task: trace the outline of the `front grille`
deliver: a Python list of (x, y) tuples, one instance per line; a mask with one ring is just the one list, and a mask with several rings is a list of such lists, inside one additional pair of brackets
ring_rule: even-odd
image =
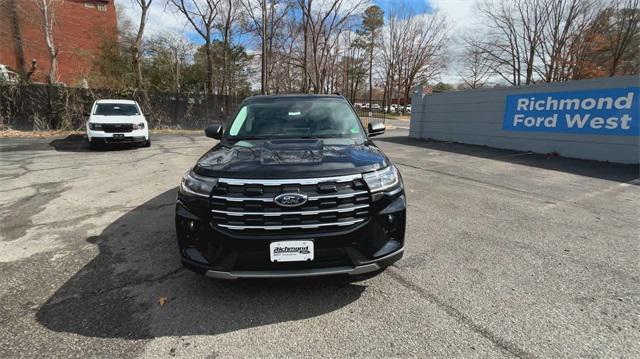
[[(226, 230), (262, 233), (265, 231), (294, 232), (299, 229), (315, 229), (315, 232), (345, 229), (366, 221), (369, 217), (370, 195), (360, 174), (351, 176), (330, 177), (310, 179), (262, 180), (220, 179), (211, 196), (211, 220), (214, 225)], [(307, 195), (308, 201), (299, 207), (280, 207), (273, 199), (281, 193), (298, 193)]]
[(132, 124), (102, 124), (102, 130), (107, 133), (125, 133), (130, 132), (134, 129)]

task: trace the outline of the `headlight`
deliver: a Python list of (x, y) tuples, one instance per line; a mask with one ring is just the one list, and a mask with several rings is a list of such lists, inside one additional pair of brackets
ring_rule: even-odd
[(89, 123), (89, 128), (92, 130), (102, 130), (102, 128), (101, 124), (97, 123)]
[(378, 192), (396, 185), (399, 182), (397, 170), (392, 164), (384, 169), (373, 172), (363, 174), (363, 178), (369, 187), (372, 192)]
[(199, 196), (208, 198), (211, 193), (213, 188), (217, 183), (217, 179), (215, 178), (201, 176), (196, 174), (193, 171), (189, 171), (183, 176), (180, 188), (181, 193), (193, 196)]
[(145, 124), (144, 123), (140, 123), (138, 124), (133, 124), (133, 129), (143, 129), (145, 128)]

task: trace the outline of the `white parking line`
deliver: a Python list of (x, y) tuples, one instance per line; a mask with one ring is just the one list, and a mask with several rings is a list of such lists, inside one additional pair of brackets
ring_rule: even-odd
[(543, 207), (544, 210), (555, 208), (561, 205), (568, 204), (574, 204), (583, 200), (591, 198), (610, 192), (616, 191), (634, 185), (640, 185), (640, 179), (635, 179), (625, 183), (621, 183), (610, 187), (595, 191), (587, 193), (569, 200), (548, 204)]

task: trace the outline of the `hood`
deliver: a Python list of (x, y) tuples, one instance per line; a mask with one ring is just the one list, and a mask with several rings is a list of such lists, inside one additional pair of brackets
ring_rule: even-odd
[(260, 140), (240, 141), (233, 143), (226, 143), (222, 141), (199, 159), (194, 169), (197, 174), (213, 177), (244, 178), (302, 178), (335, 176), (366, 172), (386, 167), (389, 161), (381, 150), (370, 141), (359, 143), (352, 139), (290, 139), (285, 140)]
[(111, 116), (95, 115), (91, 115), (89, 121), (93, 123), (137, 123), (145, 121), (144, 116), (140, 115), (124, 116)]

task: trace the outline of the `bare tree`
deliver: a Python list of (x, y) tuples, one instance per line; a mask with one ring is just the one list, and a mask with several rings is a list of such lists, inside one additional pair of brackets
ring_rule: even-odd
[(444, 51), (449, 39), (445, 18), (440, 13), (426, 14), (417, 14), (410, 8), (401, 5), (390, 10), (386, 25), (382, 31), (379, 68), (384, 80), (384, 87), (385, 109), (391, 101), (391, 99), (398, 98), (402, 104), (407, 104), (412, 89), (416, 84), (428, 82), (440, 74), (445, 67)]
[(183, 37), (176, 34), (166, 33), (157, 36), (151, 39), (148, 46), (151, 57), (151, 65), (156, 69), (155, 73), (159, 74), (160, 79), (155, 79), (156, 86), (161, 85), (158, 89), (163, 90), (170, 90), (177, 93), (181, 91), (182, 85), (183, 69), (189, 56), (193, 53), (194, 45)]
[(349, 31), (345, 31), (343, 38), (343, 49), (342, 59), (344, 70), (343, 90), (347, 97), (351, 99), (352, 102), (355, 101), (360, 85), (364, 83), (366, 72), (365, 63), (367, 60), (366, 56), (367, 52), (365, 47), (361, 46), (358, 42), (358, 38), (354, 39), (353, 32)]
[(179, 11), (183, 14), (196, 32), (204, 40), (206, 73), (205, 90), (210, 93), (214, 94), (214, 86), (212, 62), (211, 46), (216, 17), (218, 16), (218, 6), (221, 0), (167, 0)]
[(221, 92), (223, 94), (229, 94), (228, 81), (229, 83), (229, 59), (232, 36), (232, 32), (234, 24), (239, 18), (241, 14), (239, 10), (240, 7), (238, 1), (234, 0), (224, 0), (220, 5), (220, 15), (219, 22), (217, 26), (220, 32), (222, 38), (223, 48), (222, 75)]
[(306, 71), (312, 85), (315, 93), (319, 93), (327, 90), (327, 81), (329, 73), (334, 70), (329, 67), (332, 62), (332, 52), (337, 45), (340, 34), (350, 26), (355, 14), (359, 11), (363, 10), (363, 6), (367, 3), (366, 0), (347, 1), (341, 0), (335, 0), (327, 1), (312, 7), (310, 2), (305, 6), (298, 0), (300, 4), (308, 23), (308, 33), (310, 44), (310, 56), (311, 68)]
[(59, 48), (56, 44), (54, 36), (54, 29), (56, 21), (56, 8), (58, 4), (58, 0), (36, 0), (36, 4), (39, 10), (39, 24), (44, 36), (45, 42), (48, 52), (50, 67), (47, 76), (48, 82), (51, 84), (57, 82), (58, 77), (58, 62)]
[(278, 0), (243, 0), (242, 4), (246, 12), (247, 18), (247, 28), (258, 37), (261, 47), (261, 93), (265, 94), (269, 92), (269, 73), (273, 71), (271, 59), (273, 51), (274, 42), (279, 30), (283, 27), (286, 16), (291, 7), (291, 3)]
[[(633, 56), (638, 57), (637, 41), (639, 37), (640, 9), (640, 0), (613, 0), (610, 5), (612, 13), (610, 17), (611, 22), (609, 31), (607, 31), (609, 44), (608, 52), (611, 57), (611, 64), (609, 70), (609, 76), (616, 75), (621, 61), (628, 53), (630, 49)], [(636, 48), (630, 48), (634, 40), (636, 41)]]
[(523, 83), (529, 84), (534, 82), (535, 64), (538, 48), (543, 40), (543, 30), (548, 20), (548, 14), (549, 8), (543, 0), (519, 0), (507, 1), (503, 0), (498, 2), (488, 1), (479, 4), (478, 10), (484, 25), (480, 30), (483, 34), (484, 40), (475, 44), (479, 51), (486, 54), (490, 57), (494, 73), (512, 85), (519, 85)]
[(308, 39), (309, 19), (307, 15), (311, 12), (312, 2), (314, 0), (299, 0), (299, 4), (302, 14), (303, 41), (303, 46), (302, 67), (303, 73), (302, 92), (306, 93), (309, 91), (308, 62)]
[(404, 102), (408, 103), (411, 90), (417, 83), (425, 83), (437, 76), (445, 66), (442, 60), (442, 51), (448, 39), (448, 34), (444, 17), (437, 14), (424, 14), (417, 16), (412, 16), (407, 20), (406, 37), (405, 45), (401, 51), (406, 54), (401, 62), (401, 79), (398, 83), (402, 86)]
[(304, 69), (304, 45), (303, 34), (300, 30), (304, 23), (300, 21), (300, 14), (290, 11), (286, 18), (276, 30), (270, 45), (268, 73), (270, 91), (277, 93), (285, 92), (289, 93), (297, 91), (305, 91)]
[(399, 14), (403, 14), (403, 10), (397, 8), (392, 10), (386, 25), (383, 29), (380, 44), (380, 66), (384, 74), (384, 80), (383, 103), (386, 110), (394, 96), (396, 74), (398, 73), (402, 55), (399, 49), (403, 42), (403, 34), (402, 30), (404, 21)]
[(594, 18), (597, 8), (597, 0), (547, 0), (548, 14), (548, 19), (543, 30), (543, 38), (537, 51), (539, 60), (542, 65), (542, 69), (538, 71), (545, 82), (560, 81), (568, 81), (571, 70), (573, 58), (572, 49), (575, 49), (574, 42), (580, 40), (580, 36), (575, 36), (584, 32)]
[(153, 0), (134, 0), (135, 4), (140, 8), (140, 21), (136, 35), (131, 45), (132, 65), (135, 74), (136, 88), (144, 88), (144, 84), (142, 70), (142, 54), (141, 50), (144, 32), (149, 13), (149, 10)]
[[(638, 69), (637, 50), (639, 41), (640, 0), (610, 0), (607, 6), (603, 0), (496, 0), (484, 2), (478, 6), (483, 25), (478, 32), (482, 33), (483, 40), (474, 43), (475, 48), (488, 59), (493, 73), (512, 85), (529, 84), (541, 80), (548, 82), (601, 76), (607, 74), (611, 76), (623, 73), (634, 73), (634, 68)], [(624, 70), (620, 72), (620, 63), (624, 63)]]
[(461, 63), (461, 69), (457, 70), (457, 72), (463, 83), (463, 87), (469, 89), (477, 89), (485, 87), (485, 86), (491, 75), (491, 59), (486, 54), (479, 50), (478, 46), (476, 44), (480, 41), (478, 38), (471, 35), (466, 37), (464, 40), (466, 44)]
[(520, 23), (520, 32), (523, 39), (523, 61), (526, 67), (525, 72), (525, 83), (530, 84), (534, 82), (533, 76), (534, 72), (536, 55), (543, 38), (543, 30), (548, 20), (548, 15), (549, 9), (544, 0), (514, 0), (517, 13), (516, 21)]

